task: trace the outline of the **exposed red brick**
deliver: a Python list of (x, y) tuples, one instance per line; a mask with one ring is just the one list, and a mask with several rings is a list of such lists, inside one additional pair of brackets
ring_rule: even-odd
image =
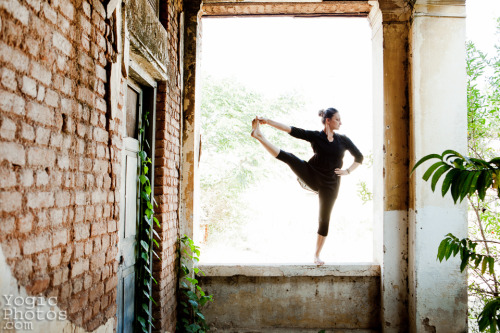
[(48, 278), (38, 279), (33, 281), (32, 280), (30, 285), (26, 286), (26, 289), (28, 293), (36, 295), (46, 290), (50, 283), (50, 279), (47, 277)]
[[(106, 35), (111, 31), (104, 6), (100, 1), (72, 0), (5, 0), (0, 11), (0, 142), (0, 243), (19, 285), (25, 286), (28, 292), (58, 297), (59, 306), (68, 312), (70, 321), (88, 331), (98, 327), (116, 315), (116, 288), (118, 281), (117, 247), (120, 212), (123, 111), (128, 78), (122, 78), (117, 106), (109, 109), (109, 62), (114, 58), (113, 49)], [(161, 231), (162, 253), (165, 264), (160, 265), (161, 291), (158, 295), (160, 304), (164, 306), (158, 319), (159, 329), (172, 332), (175, 327), (175, 252), (178, 223), (177, 211), (180, 144), (179, 124), (181, 88), (179, 84), (178, 20), (183, 1), (167, 2), (164, 11), (168, 13), (169, 58), (172, 62), (167, 82), (159, 82), (157, 113), (159, 117), (156, 146), (166, 148), (155, 150), (159, 166), (166, 166), (170, 172), (159, 172), (155, 185), (155, 196), (171, 196), (159, 199), (158, 216), (165, 227)]]

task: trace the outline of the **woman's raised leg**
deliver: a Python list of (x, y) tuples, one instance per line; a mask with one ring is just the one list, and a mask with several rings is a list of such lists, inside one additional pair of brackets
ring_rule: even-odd
[(259, 122), (256, 117), (252, 122), (252, 129), (251, 136), (258, 140), (273, 157), (277, 157), (280, 151), (280, 149), (275, 146), (266, 139), (260, 130), (260, 126)]

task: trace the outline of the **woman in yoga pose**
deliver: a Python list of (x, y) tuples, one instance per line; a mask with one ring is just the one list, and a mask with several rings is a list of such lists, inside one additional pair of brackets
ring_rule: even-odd
[[(319, 201), (319, 224), (314, 263), (318, 265), (325, 264), (319, 257), (328, 232), (330, 217), (333, 206), (337, 197), (340, 183), (340, 176), (346, 176), (353, 172), (363, 161), (363, 155), (347, 136), (333, 132), (339, 129), (342, 123), (339, 112), (333, 108), (318, 111), (324, 126), (323, 131), (310, 131), (287, 125), (262, 117), (256, 117), (252, 122), (252, 129), (251, 136), (258, 140), (272, 156), (288, 164), (292, 170), (309, 188), (318, 193)], [(288, 133), (295, 138), (306, 140), (311, 144), (314, 154), (308, 162), (302, 160), (290, 153), (284, 151), (275, 146), (266, 139), (260, 130), (260, 124), (266, 124)], [(354, 157), (354, 163), (344, 170), (342, 169), (344, 153), (347, 149)]]

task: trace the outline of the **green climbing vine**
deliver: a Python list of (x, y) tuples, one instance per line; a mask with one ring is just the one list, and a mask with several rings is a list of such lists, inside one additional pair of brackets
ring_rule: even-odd
[(154, 245), (159, 248), (159, 245), (155, 237), (160, 238), (158, 234), (154, 229), (154, 225), (161, 229), (159, 221), (154, 215), (154, 199), (152, 195), (151, 172), (149, 166), (153, 163), (145, 150), (145, 146), (151, 150), (148, 142), (144, 134), (146, 129), (149, 125), (148, 114), (146, 111), (139, 129), (140, 141), (139, 157), (140, 161), (139, 173), (140, 203), (140, 219), (138, 229), (137, 278), (137, 290), (140, 292), (136, 296), (137, 303), (136, 312), (136, 318), (143, 332), (148, 333), (153, 325), (153, 320), (151, 312), (152, 308), (152, 303), (156, 303), (152, 296), (152, 282), (157, 283), (152, 274), (152, 265), (153, 255), (160, 259), (154, 249)]
[(199, 261), (200, 250), (198, 246), (194, 245), (194, 241), (185, 234), (180, 240), (179, 248), (180, 264), (180, 271), (179, 275), (180, 281), (180, 301), (177, 328), (177, 332), (202, 333), (207, 332), (209, 329), (204, 316), (201, 312), (201, 308), (208, 302), (213, 302), (213, 296), (205, 293), (199, 285), (199, 281), (196, 279), (196, 275), (205, 275), (205, 273), (198, 268), (194, 266), (192, 273), (189, 268), (192, 264)]

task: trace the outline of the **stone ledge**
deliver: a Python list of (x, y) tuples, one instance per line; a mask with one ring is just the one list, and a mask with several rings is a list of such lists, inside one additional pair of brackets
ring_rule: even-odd
[(246, 265), (228, 264), (199, 264), (198, 267), (209, 277), (243, 276), (262, 277), (280, 276), (284, 277), (303, 276), (380, 276), (380, 266), (372, 263), (354, 263), (332, 264), (327, 264), (323, 266), (318, 266), (310, 264), (298, 264), (250, 264)]

